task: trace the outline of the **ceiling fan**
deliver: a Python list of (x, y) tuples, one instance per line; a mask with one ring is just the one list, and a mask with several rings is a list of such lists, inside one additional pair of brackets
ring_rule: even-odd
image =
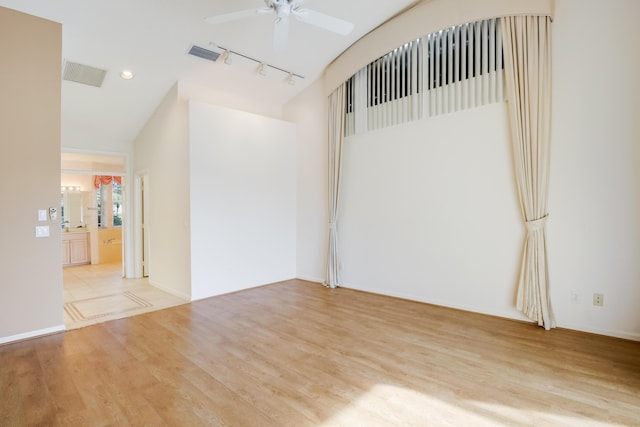
[(300, 8), (305, 0), (264, 0), (267, 6), (266, 8), (244, 10), (210, 17), (206, 18), (205, 21), (210, 24), (219, 24), (238, 20), (257, 15), (265, 15), (275, 13), (276, 17), (274, 23), (273, 46), (275, 50), (283, 50), (286, 45), (288, 37), (288, 27), (289, 17), (293, 16), (300, 21), (306, 23), (334, 32), (341, 35), (347, 35), (353, 30), (354, 24), (316, 11)]

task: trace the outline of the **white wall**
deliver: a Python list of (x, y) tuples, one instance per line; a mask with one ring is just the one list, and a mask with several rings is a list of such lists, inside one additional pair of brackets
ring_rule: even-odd
[[(282, 107), (280, 103), (274, 102), (271, 97), (272, 93), (264, 92), (265, 90), (270, 91), (276, 89), (281, 92), (291, 89), (290, 85), (280, 84), (276, 86), (269, 86), (265, 88), (260, 80), (255, 75), (255, 63), (253, 63), (252, 70), (253, 77), (250, 81), (252, 85), (257, 85), (255, 88), (255, 93), (262, 93), (258, 100), (256, 97), (248, 98), (238, 94), (235, 90), (238, 83), (232, 83), (225, 81), (224, 88), (213, 88), (180, 82), (180, 95), (182, 99), (186, 99), (202, 102), (208, 104), (223, 106), (234, 110), (247, 112), (277, 119), (282, 119)], [(235, 80), (234, 75), (238, 73), (238, 70), (232, 71), (236, 64), (234, 60), (234, 67), (227, 67), (223, 70), (232, 74), (227, 76), (230, 80)]]
[(189, 106), (190, 160), (191, 248), (192, 298), (198, 299), (283, 280), (294, 278), (296, 271), (296, 168), (295, 125), (275, 119), (221, 107), (190, 101)]
[[(548, 230), (550, 261), (551, 294), (559, 324), (571, 328), (640, 340), (640, 208), (640, 57), (638, 53), (640, 2), (633, 0), (618, 0), (607, 2), (592, 0), (557, 0), (553, 32), (553, 122), (550, 211)], [(592, 298), (594, 292), (604, 293), (604, 307), (593, 307)], [(571, 292), (577, 294), (579, 303), (571, 303)]]
[(185, 299), (189, 299), (191, 294), (190, 272), (189, 184), (189, 151), (188, 106), (186, 101), (180, 101), (178, 84), (176, 84), (158, 107), (134, 143), (134, 173), (144, 172), (148, 173), (148, 185), (147, 192), (149, 213), (146, 230), (149, 234), (149, 280), (153, 285)]
[(519, 213), (513, 179), (507, 128), (506, 104), (500, 103), (347, 138), (344, 144), (342, 201), (338, 224), (343, 286), (480, 312), (520, 318), (514, 307), (514, 286), (524, 232)]
[(80, 191), (90, 191), (94, 190), (93, 177), (92, 175), (72, 174), (61, 174), (60, 186), (81, 186)]
[(327, 143), (328, 132), (326, 127), (328, 108), (328, 98), (324, 96), (323, 80), (318, 80), (304, 92), (286, 105), (284, 113), (286, 119), (297, 123), (297, 232), (297, 261), (296, 274), (298, 278), (319, 282), (324, 281), (328, 237), (327, 226), (328, 220), (327, 193), (328, 181), (326, 177), (328, 156)]
[[(524, 232), (517, 205), (502, 105), (495, 105), (352, 138), (345, 145), (344, 185), (342, 211), (338, 227), (343, 258), (341, 265), (344, 285), (519, 319), (524, 317), (514, 309), (515, 289)], [(629, 0), (602, 2), (598, 0), (557, 0), (553, 30), (553, 119), (550, 212), (547, 232), (552, 302), (559, 326), (568, 328), (640, 340), (640, 167), (640, 82), (640, 56), (635, 45), (640, 38), (640, 28), (634, 22), (640, 14), (640, 2)], [(318, 210), (300, 208), (298, 222), (311, 228), (305, 234), (319, 236), (325, 231), (326, 203)], [(308, 91), (284, 109), (315, 109), (324, 99)], [(326, 171), (308, 167), (317, 176), (305, 178), (316, 187), (327, 180)], [(303, 126), (319, 130), (324, 117), (318, 114), (315, 119), (302, 115), (297, 119), (310, 121)], [(604, 293), (604, 307), (592, 306), (592, 293)], [(313, 159), (298, 156), (300, 171), (313, 164)], [(299, 247), (299, 259), (312, 252)], [(317, 152), (326, 141), (317, 140)], [(571, 302), (574, 293), (579, 301)], [(494, 139), (487, 134), (501, 135)]]
[[(62, 131), (62, 139), (63, 145), (66, 150), (81, 150), (89, 152), (101, 152), (107, 150), (116, 153), (130, 153), (131, 147), (131, 140), (114, 140), (93, 131), (93, 129), (83, 129), (84, 125), (78, 122), (74, 123), (72, 119), (68, 118)], [(94, 133), (92, 138), (88, 139), (85, 135)], [(63, 82), (67, 85), (73, 85), (77, 83)]]

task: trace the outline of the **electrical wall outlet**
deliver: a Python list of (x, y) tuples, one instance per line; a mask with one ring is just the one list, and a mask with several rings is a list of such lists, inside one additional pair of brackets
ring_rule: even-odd
[(50, 233), (49, 226), (36, 226), (35, 229), (35, 236), (38, 238), (45, 237), (49, 237), (50, 235)]
[(594, 293), (593, 296), (593, 305), (596, 306), (603, 306), (603, 303), (604, 295), (599, 293)]

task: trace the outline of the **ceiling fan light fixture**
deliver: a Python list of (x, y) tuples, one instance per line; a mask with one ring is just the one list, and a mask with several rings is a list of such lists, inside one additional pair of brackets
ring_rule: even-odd
[(324, 14), (313, 10), (300, 8), (305, 0), (265, 0), (266, 8), (242, 10), (206, 18), (205, 21), (210, 24), (222, 24), (248, 18), (256, 15), (263, 15), (270, 14), (275, 15), (273, 38), (273, 46), (275, 50), (284, 50), (287, 42), (289, 22), (291, 16), (304, 23), (345, 36), (353, 30), (354, 24), (345, 20)]

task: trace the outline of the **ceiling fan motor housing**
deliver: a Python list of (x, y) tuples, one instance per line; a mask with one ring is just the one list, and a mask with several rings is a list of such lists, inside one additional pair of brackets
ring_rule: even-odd
[(352, 23), (312, 10), (304, 9), (300, 6), (304, 5), (305, 0), (264, 0), (265, 4), (267, 8), (244, 10), (206, 18), (206, 21), (211, 24), (222, 24), (257, 15), (262, 15), (274, 13), (276, 16), (274, 23), (273, 45), (275, 50), (283, 50), (286, 44), (288, 33), (288, 22), (291, 14), (300, 21), (341, 35), (346, 35), (350, 33), (354, 27)]
[(275, 10), (278, 19), (283, 20), (283, 21), (288, 19), (292, 11), (294, 11), (297, 6), (296, 0), (265, 0), (266, 4), (271, 8)]

